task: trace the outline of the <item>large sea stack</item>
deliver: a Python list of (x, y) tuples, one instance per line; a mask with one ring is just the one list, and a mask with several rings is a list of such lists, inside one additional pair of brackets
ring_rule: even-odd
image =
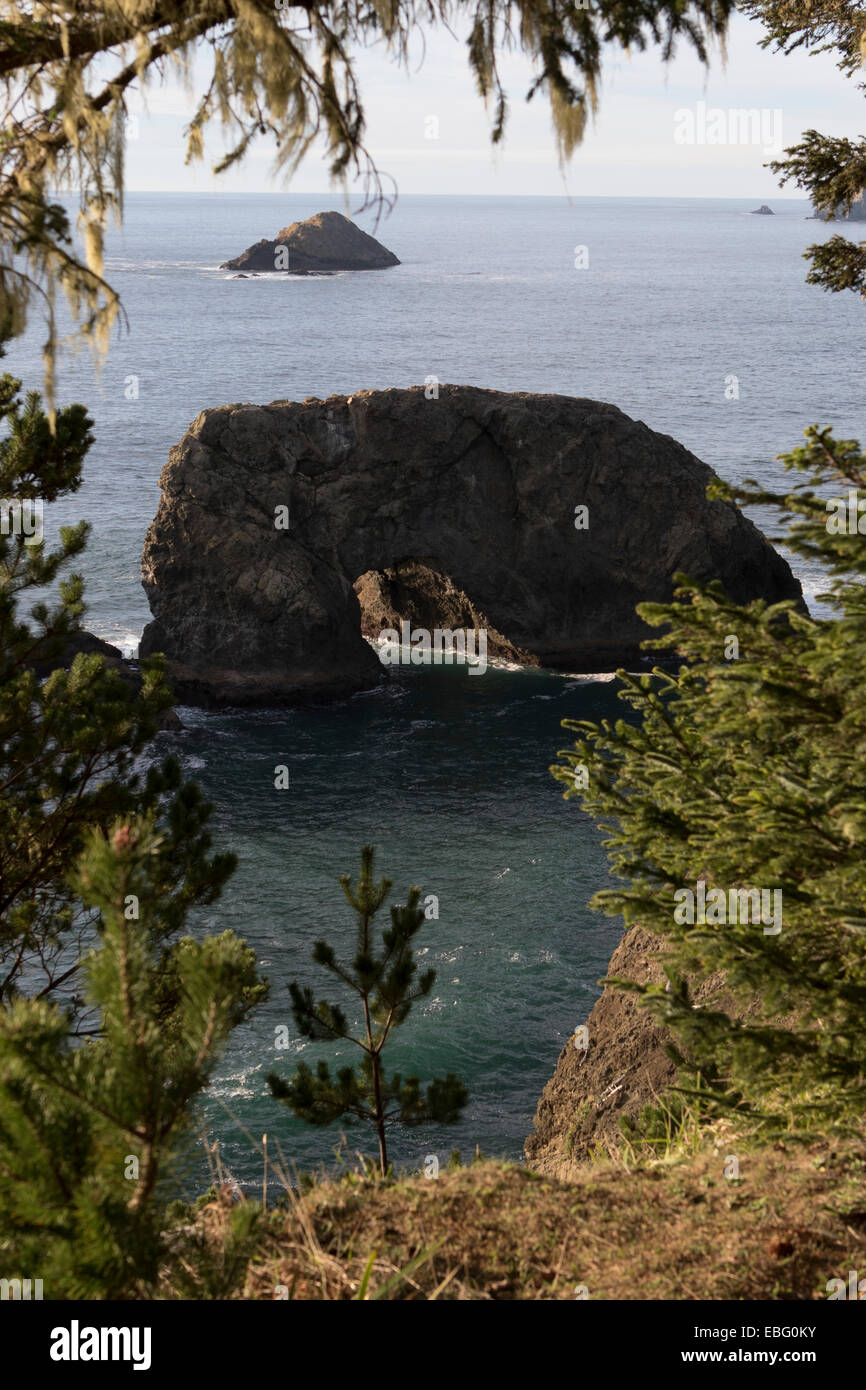
[(262, 240), (249, 247), (240, 255), (224, 263), (220, 268), (249, 273), (282, 271), (289, 274), (380, 269), (401, 264), (396, 256), (373, 237), (363, 231), (339, 212), (330, 211), (318, 214), (302, 222), (295, 222), (280, 231), (273, 240)]
[(609, 405), (566, 397), (443, 386), (374, 391), (266, 405), (233, 404), (203, 411), (172, 451), (161, 477), (162, 498), (145, 543), (142, 578), (155, 620), (145, 630), (140, 651), (166, 653), (179, 699), (191, 703), (270, 704), (346, 695), (380, 681), (384, 668), (362, 633), (399, 614), (428, 628), (454, 626), (455, 614), (468, 613), (467, 624), (489, 625), (506, 651), (560, 670), (592, 672), (643, 660), (639, 644), (650, 633), (634, 612), (637, 602), (669, 599), (677, 570), (703, 581), (719, 578), (734, 600), (800, 598), (800, 587), (783, 559), (735, 506), (705, 497), (713, 471), (682, 446)]

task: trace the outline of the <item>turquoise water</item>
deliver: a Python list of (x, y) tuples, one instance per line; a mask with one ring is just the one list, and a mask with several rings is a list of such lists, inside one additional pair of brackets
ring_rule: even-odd
[[(123, 296), (131, 330), (115, 342), (97, 387), (86, 357), (62, 364), (60, 400), (85, 399), (97, 423), (84, 489), (50, 516), (46, 530), (85, 514), (95, 523), (87, 573), (91, 629), (132, 651), (149, 616), (137, 565), (168, 450), (201, 409), (231, 401), (266, 401), (423, 382), (426, 377), (503, 389), (561, 392), (609, 401), (684, 443), (725, 477), (780, 481), (776, 453), (796, 446), (807, 423), (832, 423), (841, 437), (864, 437), (862, 308), (855, 296), (828, 296), (804, 283), (803, 249), (837, 229), (805, 220), (805, 202), (777, 201), (775, 219), (749, 217), (749, 200), (404, 198), (376, 233), (404, 262), (392, 271), (321, 278), (232, 281), (217, 265), (259, 238), (340, 201), (299, 195), (153, 195), (130, 196), (124, 231), (110, 238), (107, 271)], [(301, 1169), (329, 1159), (339, 1132), (308, 1130), (269, 1098), (263, 1076), (322, 1050), (295, 1039), (292, 1053), (274, 1051), (275, 1027), (292, 1024), (286, 985), (295, 976), (317, 984), (308, 956), (315, 937), (352, 941), (352, 922), (336, 879), (355, 870), (361, 843), (373, 841), (398, 901), (410, 882), (440, 897), (440, 917), (425, 928), (423, 961), (439, 971), (432, 997), (416, 1010), (394, 1050), (394, 1061), (424, 1077), (454, 1069), (470, 1087), (471, 1101), (457, 1129), (395, 1134), (394, 1156), (408, 1167), (455, 1147), (517, 1157), (562, 1043), (590, 1009), (620, 928), (586, 910), (587, 899), (608, 881), (598, 834), (574, 802), (566, 804), (547, 769), (565, 740), (559, 720), (617, 713), (612, 685), (528, 671), (489, 670), (482, 680), (460, 670), (400, 667), (387, 687), (325, 709), (236, 714), (181, 710), (186, 732), (160, 736), (215, 802), (217, 841), (239, 853), (241, 867), (219, 905), (196, 921), (196, 929), (233, 927), (250, 941), (272, 983), (271, 999), (235, 1037), (205, 1107), (205, 1122), (239, 1181), (257, 1181), (262, 1163), (223, 1106), (258, 1139), (265, 1130)], [(4, 365), (38, 384), (40, 333), (36, 322)], [(290, 766), (290, 790), (274, 790), (274, 766)], [(808, 595), (821, 589), (819, 574), (799, 568)], [(574, 269), (574, 246), (588, 246), (590, 269)], [(739, 400), (725, 399), (726, 377), (738, 377)]]
[[(439, 919), (427, 922), (418, 939), (423, 967), (438, 971), (431, 997), (417, 1005), (391, 1053), (393, 1065), (426, 1078), (453, 1069), (470, 1088), (471, 1099), (460, 1126), (396, 1133), (392, 1145), (397, 1162), (418, 1167), (427, 1152), (446, 1158), (452, 1147), (519, 1156), (540, 1094), (566, 1034), (587, 1017), (618, 932), (616, 923), (587, 912), (586, 901), (607, 872), (595, 831), (574, 803), (565, 803), (547, 767), (563, 743), (556, 722), (565, 715), (594, 717), (612, 711), (611, 687), (529, 671), (488, 670), (483, 679), (469, 679), (465, 670), (444, 668), (404, 669), (388, 687), (324, 709), (220, 716), (183, 709), (189, 732), (165, 738), (217, 804), (219, 832), (241, 857), (241, 867), (222, 901), (205, 919), (211, 928), (233, 927), (249, 939), (272, 982), (271, 998), (236, 1037), (214, 1094), (258, 1137), (267, 1130), (301, 1168), (329, 1156), (338, 1131), (312, 1131), (271, 1100), (263, 1079), (270, 1068), (286, 1073), (294, 1056), (326, 1056), (345, 1066), (354, 1051), (298, 1041), (292, 1054), (274, 1049), (276, 1026), (287, 1023), (294, 1038), (286, 981), (296, 976), (313, 985), (317, 997), (333, 997), (331, 981), (308, 961), (313, 940), (323, 936), (351, 958), (355, 922), (336, 881), (339, 872), (357, 873), (359, 847), (367, 841), (377, 845), (378, 869), (394, 880), (394, 903), (414, 884), (439, 898)], [(217, 1101), (207, 1116), (234, 1173), (260, 1172), (243, 1134), (233, 1134)], [(289, 766), (290, 789), (274, 789), (275, 764)]]

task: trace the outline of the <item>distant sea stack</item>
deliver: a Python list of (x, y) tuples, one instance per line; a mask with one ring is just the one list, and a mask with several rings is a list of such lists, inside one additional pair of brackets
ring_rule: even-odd
[(784, 560), (735, 506), (705, 496), (713, 472), (683, 446), (608, 405), (585, 399), (442, 385), (383, 390), (266, 405), (232, 404), (203, 411), (172, 451), (161, 476), (162, 499), (146, 539), (141, 575), (154, 619), (143, 632), (141, 655), (165, 652), (178, 701), (198, 705), (278, 705), (343, 697), (383, 681), (386, 669), (365, 637), (405, 619), (430, 630), (485, 626), (503, 656), (568, 672), (599, 672), (648, 660), (639, 643), (654, 634), (634, 613), (637, 602), (670, 600), (677, 570), (703, 582), (718, 578), (734, 601), (800, 599), (801, 589)]
[(222, 264), (219, 269), (256, 273), (280, 271), (290, 274), (305, 274), (346, 270), (366, 270), (381, 269), (401, 264), (396, 256), (373, 237), (364, 232), (349, 219), (336, 211), (327, 211), (282, 229), (273, 240), (262, 240), (249, 247), (240, 255)]
[(773, 210), (768, 205), (764, 204), (757, 209), (753, 210), (751, 215), (760, 215), (765, 216), (774, 214)]

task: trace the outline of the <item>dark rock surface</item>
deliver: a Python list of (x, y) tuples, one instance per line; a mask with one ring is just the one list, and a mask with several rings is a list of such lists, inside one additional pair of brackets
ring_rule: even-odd
[(72, 632), (61, 642), (55, 637), (37, 647), (37, 654), (44, 651), (44, 655), (37, 655), (31, 663), (33, 669), (39, 677), (45, 677), (53, 670), (61, 668), (68, 669), (78, 654), (89, 655), (95, 653), (102, 655), (112, 667), (124, 662), (123, 652), (116, 647), (84, 629), (80, 629)]
[[(786, 563), (736, 507), (705, 499), (712, 471), (680, 445), (606, 404), (566, 397), (443, 386), (434, 400), (420, 387), (266, 405), (227, 405), (202, 412), (172, 451), (161, 477), (162, 498), (145, 543), (141, 574), (154, 617), (142, 636), (141, 653), (165, 651), (178, 698), (188, 703), (269, 704), (343, 696), (381, 681), (385, 669), (361, 633), (362, 615), (354, 585), (370, 573), (405, 572), (410, 561), (447, 580), (504, 641), (544, 665), (567, 671), (599, 671), (645, 659), (638, 646), (650, 632), (633, 612), (638, 601), (669, 599), (677, 570), (703, 581), (719, 577), (734, 600), (800, 598), (800, 588)], [(393, 606), (393, 579), (369, 591), (369, 621), (375, 622), (374, 604)], [(588, 506), (588, 529), (577, 529), (575, 508)], [(274, 524), (287, 506), (289, 530)]]
[(774, 215), (773, 210), (768, 205), (764, 204), (757, 209), (753, 210), (752, 215), (760, 215), (765, 216), (770, 215)]
[[(532, 1134), (526, 1140), (525, 1153), (531, 1168), (546, 1175), (565, 1178), (597, 1148), (618, 1143), (621, 1117), (633, 1119), (674, 1081), (676, 1068), (664, 1051), (665, 1035), (639, 1005), (637, 994), (607, 987), (598, 999), (586, 1021), (588, 1047), (577, 1049), (573, 1036), (568, 1039), (559, 1056), (555, 1070), (538, 1103)], [(626, 933), (612, 956), (606, 973), (612, 977), (629, 979), (639, 984), (659, 984), (665, 979), (657, 957), (662, 940), (636, 926)]]
[(266, 272), (283, 271), (290, 274), (305, 274), (350, 270), (380, 269), (401, 264), (394, 254), (340, 213), (324, 212), (282, 229), (273, 240), (264, 239), (251, 246), (240, 255), (224, 263), (220, 268), (245, 272)]

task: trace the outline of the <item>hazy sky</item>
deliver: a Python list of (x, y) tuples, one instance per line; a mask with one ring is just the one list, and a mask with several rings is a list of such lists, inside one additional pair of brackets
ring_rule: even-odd
[[(855, 82), (840, 75), (831, 56), (783, 55), (758, 48), (762, 27), (738, 15), (733, 22), (725, 67), (716, 53), (708, 74), (685, 47), (666, 70), (656, 51), (612, 58), (605, 66), (599, 117), (569, 167), (565, 184), (557, 163), (547, 101), (541, 96), (525, 103), (532, 68), (513, 55), (502, 63), (512, 105), (505, 149), (491, 150), (488, 117), (472, 83), (463, 43), (442, 32), (429, 40), (422, 62), (420, 47), (409, 75), (375, 51), (362, 53), (358, 65), (367, 110), (369, 147), (380, 169), (394, 176), (401, 193), (622, 195), (772, 197), (803, 195), (789, 186), (781, 195), (775, 177), (762, 165), (770, 155), (760, 143), (686, 144), (675, 142), (676, 112), (706, 103), (708, 108), (765, 108), (768, 133), (778, 111), (783, 146), (793, 143), (810, 126), (827, 134), (858, 135), (863, 125), (863, 99)], [(129, 190), (279, 190), (271, 172), (272, 148), (264, 138), (240, 167), (214, 180), (209, 162), (190, 169), (183, 164), (183, 130), (193, 102), (178, 85), (150, 88), (136, 137), (128, 143), (127, 186)], [(308, 158), (291, 183), (296, 192), (325, 192), (329, 186), (324, 158)], [(438, 139), (426, 137), (435, 124), (438, 120)], [(219, 153), (219, 141), (211, 137), (213, 154)]]

